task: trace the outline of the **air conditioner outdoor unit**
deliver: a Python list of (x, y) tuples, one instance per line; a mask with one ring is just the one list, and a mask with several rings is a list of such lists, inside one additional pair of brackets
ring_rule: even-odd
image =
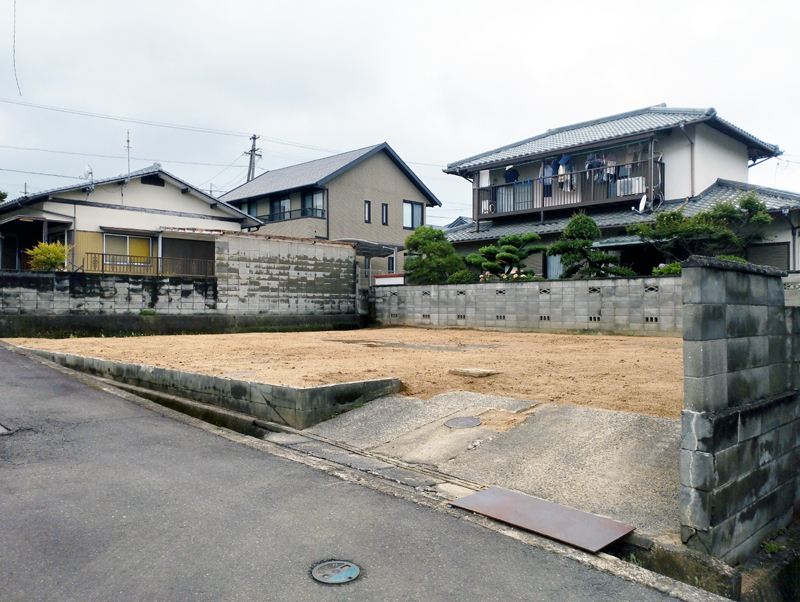
[(485, 215), (486, 214), (496, 214), (496, 202), (492, 201), (484, 200), (482, 203), (481, 213)]

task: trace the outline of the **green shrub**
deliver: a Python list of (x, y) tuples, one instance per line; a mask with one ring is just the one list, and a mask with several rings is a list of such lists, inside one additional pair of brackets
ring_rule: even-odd
[(743, 263), (747, 263), (747, 260), (744, 259), (740, 257), (732, 255), (718, 255), (717, 258), (731, 261)]
[(30, 258), (29, 266), (32, 270), (49, 271), (63, 270), (65, 266), (68, 252), (71, 248), (65, 247), (61, 242), (49, 243), (39, 242), (36, 247), (24, 251)]
[(656, 276), (675, 275), (681, 274), (681, 266), (680, 262), (676, 262), (668, 264), (661, 264), (657, 267), (652, 269), (652, 275)]
[(623, 277), (634, 276), (634, 271), (620, 265), (620, 258), (593, 248), (594, 241), (600, 239), (601, 232), (595, 221), (589, 216), (583, 213), (578, 213), (573, 215), (565, 228), (558, 241), (549, 247), (547, 254), (551, 256), (560, 255), (564, 270), (560, 277), (564, 279), (573, 277), (586, 278), (593, 278), (613, 276)]
[(465, 284), (474, 283), (478, 281), (478, 276), (472, 271), (468, 269), (464, 269), (456, 272), (449, 276), (445, 283), (450, 284)]
[(465, 261), (481, 271), (481, 281), (491, 280), (493, 275), (500, 277), (521, 279), (531, 279), (534, 271), (525, 269), (525, 261), (531, 254), (546, 251), (546, 246), (531, 244), (540, 241), (540, 235), (530, 232), (520, 235), (506, 235), (498, 240), (498, 246), (490, 245), (480, 248), (478, 253), (472, 253), (466, 256)]
[(404, 268), (407, 284), (441, 284), (446, 282), (451, 275), (466, 269), (465, 261), (455, 250), (442, 231), (428, 226), (423, 226), (416, 229), (405, 241), (405, 247), (407, 251), (407, 257), (404, 264)]

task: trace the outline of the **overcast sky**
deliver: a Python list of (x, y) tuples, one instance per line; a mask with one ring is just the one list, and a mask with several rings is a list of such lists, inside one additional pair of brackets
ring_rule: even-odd
[(140, 0), (133, 2), (74, 0), (16, 0), (16, 71), (21, 97), (14, 74), (14, 0), (0, 0), (0, 99), (99, 114), (243, 133), (237, 136), (194, 132), (121, 122), (0, 102), (0, 187), (15, 199), (23, 190), (38, 191), (78, 181), (26, 172), (78, 177), (89, 163), (96, 179), (126, 172), (125, 133), (130, 128), (132, 170), (159, 162), (171, 173), (202, 189), (229, 190), (245, 181), (248, 133), (260, 134), (262, 155), (257, 173), (387, 141), (442, 201), (444, 207), (429, 211), (429, 223), (443, 224), (470, 211), (469, 184), (440, 170), (448, 163), (569, 124), (661, 103), (677, 107), (715, 107), (720, 116), (763, 140), (780, 145), (786, 155), (750, 170), (750, 182), (800, 192), (800, 41), (800, 4), (797, 0), (652, 2), (416, 1), (268, 1)]

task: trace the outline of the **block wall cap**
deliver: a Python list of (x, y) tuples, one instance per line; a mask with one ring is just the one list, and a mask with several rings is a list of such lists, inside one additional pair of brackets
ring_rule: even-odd
[(729, 271), (735, 271), (752, 274), (777, 277), (786, 277), (787, 273), (777, 268), (769, 266), (763, 266), (750, 263), (745, 263), (703, 256), (699, 256), (693, 255), (681, 263), (681, 268), (691, 268), (695, 267), (704, 268), (710, 268)]

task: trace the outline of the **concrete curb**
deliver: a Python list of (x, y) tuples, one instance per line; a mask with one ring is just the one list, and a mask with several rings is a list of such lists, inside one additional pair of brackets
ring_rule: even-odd
[[(328, 419), (333, 415), (352, 409), (376, 398), (398, 393), (401, 381), (395, 378), (358, 381), (313, 387), (294, 387), (274, 385), (252, 381), (208, 375), (104, 359), (30, 348), (17, 347), (25, 351), (71, 369), (120, 382), (155, 390), (242, 413), (264, 420), (303, 429)], [(5, 348), (15, 346), (3, 342)]]

